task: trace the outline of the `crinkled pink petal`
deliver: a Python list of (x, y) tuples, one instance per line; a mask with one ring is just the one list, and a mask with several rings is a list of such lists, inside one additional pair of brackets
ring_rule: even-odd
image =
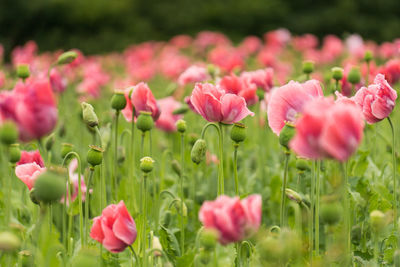
[(244, 98), (233, 94), (226, 94), (221, 98), (222, 116), (222, 122), (226, 124), (232, 124), (237, 122), (243, 119), (249, 115), (254, 116), (254, 113), (250, 111), (247, 107), (246, 102)]

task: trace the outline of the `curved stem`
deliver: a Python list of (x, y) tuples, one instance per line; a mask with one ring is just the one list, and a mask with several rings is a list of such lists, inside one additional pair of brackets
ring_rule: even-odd
[(83, 217), (82, 198), (81, 179), (81, 176), (82, 168), (80, 156), (75, 152), (73, 151), (71, 152), (70, 152), (65, 156), (63, 160), (62, 165), (63, 166), (65, 165), (66, 159), (73, 155), (74, 156), (77, 158), (78, 162), (78, 195), (79, 211), (80, 231), (81, 246), (84, 247), (84, 240), (83, 221)]
[(180, 192), (181, 198), (180, 205), (181, 221), (180, 226), (181, 230), (180, 235), (180, 240), (181, 252), (183, 256), (184, 254), (184, 239), (185, 235), (184, 230), (184, 211), (183, 213), (184, 197), (183, 183), (184, 175), (184, 135), (182, 132), (181, 137), (181, 164), (180, 183)]
[(394, 126), (389, 116), (387, 119), (390, 125), (392, 134), (392, 162), (393, 174), (392, 172), (393, 178), (393, 196), (394, 202), (393, 206), (394, 214), (394, 231), (397, 231), (397, 221), (398, 223), (397, 216), (397, 191), (396, 172), (396, 166), (395, 147), (395, 135)]
[(280, 217), (280, 227), (286, 226), (285, 225), (285, 203), (286, 197), (285, 193), (287, 181), (288, 169), (288, 165), (290, 156), (290, 152), (285, 152), (285, 165), (283, 181), (282, 186), (281, 198)]
[(240, 144), (236, 143), (234, 145), (234, 157), (233, 162), (234, 166), (234, 171), (235, 187), (235, 192), (236, 196), (239, 196), (239, 185), (237, 169), (237, 152), (239, 145)]
[(313, 247), (313, 238), (312, 219), (310, 210), (308, 206), (302, 201), (301, 204), (301, 206), (305, 208), (307, 212), (308, 218), (308, 224), (309, 244), (309, 248), (310, 266), (314, 265), (312, 264), (313, 260), (313, 256), (312, 254), (313, 250), (312, 245)]

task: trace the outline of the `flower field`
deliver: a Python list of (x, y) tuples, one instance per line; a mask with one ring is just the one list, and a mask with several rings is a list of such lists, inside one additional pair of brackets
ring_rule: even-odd
[(400, 266), (399, 184), (398, 177), (400, 118), (396, 106), (400, 77), (400, 39), (380, 44), (366, 40), (355, 34), (342, 38), (329, 34), (321, 40), (311, 34), (296, 36), (283, 28), (265, 33), (261, 38), (250, 35), (237, 44), (219, 32), (203, 31), (194, 36), (178, 35), (165, 42), (151, 41), (132, 45), (121, 52), (98, 55), (85, 55), (79, 50), (40, 52), (34, 40), (12, 49), (9, 63), (0, 44), (0, 266), (238, 266)]

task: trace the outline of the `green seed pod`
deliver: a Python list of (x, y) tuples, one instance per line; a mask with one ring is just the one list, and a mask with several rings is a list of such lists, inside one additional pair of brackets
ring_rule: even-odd
[(290, 199), (294, 201), (299, 204), (302, 202), (302, 198), (300, 194), (293, 190), (288, 188), (286, 188), (285, 191), (286, 196)]
[(311, 74), (314, 70), (315, 63), (313, 61), (307, 60), (302, 63), (302, 69), (303, 73), (307, 74)]
[(46, 139), (45, 143), (45, 147), (47, 151), (50, 151), (52, 148), (54, 144), (55, 140), (55, 135), (54, 133), (52, 134)]
[(372, 51), (368, 50), (367, 50), (364, 55), (364, 59), (368, 64), (373, 58), (373, 56)]
[(205, 159), (206, 149), (206, 143), (204, 139), (198, 139), (195, 143), (191, 151), (191, 158), (194, 163), (199, 164)]
[(219, 236), (218, 232), (214, 229), (210, 228), (208, 229), (204, 229), (200, 237), (200, 243), (203, 248), (208, 251), (213, 251), (217, 243)]
[(68, 51), (63, 53), (58, 57), (57, 62), (57, 64), (60, 65), (68, 64), (75, 60), (77, 58), (78, 54), (74, 51)]
[(93, 127), (98, 126), (99, 123), (98, 118), (96, 114), (92, 105), (85, 102), (83, 102), (81, 103), (82, 111), (82, 116), (83, 120), (88, 126)]
[(112, 97), (111, 100), (111, 105), (112, 109), (119, 111), (125, 108), (127, 103), (124, 93), (120, 91), (116, 91)]
[(152, 129), (154, 125), (154, 123), (153, 119), (151, 115), (151, 112), (141, 111), (140, 114), (137, 119), (137, 127), (140, 131), (144, 132), (148, 131)]
[(11, 232), (1, 232), (0, 235), (0, 250), (3, 251), (7, 252), (14, 251), (20, 248), (21, 244), (21, 242), (19, 238), (14, 234)]
[(16, 142), (18, 138), (18, 131), (17, 127), (14, 122), (7, 120), (9, 121), (4, 122), (0, 127), (0, 141), (5, 145), (9, 145), (15, 143), (17, 143)]
[(185, 114), (188, 110), (189, 112), (189, 107), (187, 105), (183, 105), (177, 109), (174, 110), (172, 114), (174, 115), (178, 115)]
[(296, 168), (300, 171), (309, 171), (310, 169), (309, 164), (307, 160), (301, 158), (297, 158), (296, 161)]
[(337, 223), (341, 220), (342, 213), (343, 213), (341, 205), (335, 202), (331, 203), (325, 203), (321, 204), (320, 210), (320, 214), (321, 220), (324, 223), (329, 225), (333, 225)]
[(198, 134), (194, 133), (190, 133), (188, 136), (188, 141), (191, 147), (192, 146), (193, 146), (197, 140), (198, 138)]
[(37, 179), (34, 184), (35, 191), (34, 195), (36, 196), (38, 200), (45, 203), (58, 202), (65, 193), (66, 187), (66, 182), (63, 178), (59, 173), (52, 170), (48, 170), (41, 174)]
[(21, 152), (19, 144), (11, 144), (9, 147), (9, 161), (14, 164), (18, 162), (19, 161), (21, 156)]
[(287, 149), (289, 149), (289, 144), (290, 140), (294, 137), (295, 133), (295, 129), (294, 126), (288, 123), (286, 123), (284, 127), (282, 129), (279, 135), (279, 143), (284, 147)]
[(181, 167), (180, 163), (176, 160), (174, 158), (174, 161), (173, 159), (171, 163), (172, 167), (172, 168), (177, 175), (180, 176), (181, 174)]
[(246, 127), (244, 124), (238, 123), (234, 123), (234, 124), (231, 130), (231, 140), (237, 143), (243, 142), (246, 138)]
[(182, 133), (186, 132), (187, 128), (186, 121), (185, 121), (181, 119), (177, 121), (176, 124), (176, 125), (178, 132)]
[(155, 162), (151, 157), (145, 156), (147, 157), (143, 157), (140, 161), (140, 168), (144, 173), (148, 173), (152, 171), (154, 167), (154, 162)]
[(338, 67), (333, 67), (331, 70), (332, 74), (332, 78), (337, 81), (341, 80), (343, 78), (343, 74), (344, 70), (342, 68)]
[(382, 231), (386, 224), (385, 219), (385, 214), (378, 210), (373, 210), (370, 214), (371, 226), (373, 231), (377, 233), (378, 233)]
[(29, 193), (30, 198), (33, 203), (37, 205), (41, 204), (40, 203), (40, 202), (36, 196), (35, 192), (35, 188), (32, 188)]
[(92, 145), (90, 145), (89, 148), (90, 148), (87, 153), (87, 162), (93, 167), (94, 167), (101, 164), (103, 157), (103, 153), (104, 151), (100, 148), (96, 146)]
[(21, 64), (17, 66), (17, 76), (20, 78), (25, 79), (29, 77), (30, 75), (29, 65), (27, 64)]
[(353, 67), (349, 72), (347, 77), (348, 81), (352, 84), (357, 84), (359, 83), (361, 79), (361, 75), (360, 71), (357, 67)]
[(60, 153), (63, 160), (68, 153), (73, 151), (73, 147), (75, 147), (71, 144), (67, 143), (62, 143), (61, 145), (61, 149)]

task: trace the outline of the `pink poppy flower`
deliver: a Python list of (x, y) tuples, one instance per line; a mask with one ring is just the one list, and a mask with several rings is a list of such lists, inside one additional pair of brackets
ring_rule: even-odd
[(393, 84), (397, 83), (400, 79), (400, 60), (398, 59), (392, 59), (385, 63), (386, 64), (379, 69), (379, 73), (385, 74), (384, 75), (385, 77), (388, 82), (393, 85)]
[(31, 163), (35, 162), (37, 164), (41, 167), (44, 167), (44, 162), (42, 157), (40, 154), (39, 150), (34, 150), (36, 151), (21, 151), (21, 157), (19, 161), (18, 160), (17, 165), (23, 165), (21, 164)]
[(222, 46), (218, 46), (211, 50), (208, 56), (209, 61), (220, 68), (223, 71), (227, 73), (231, 72), (235, 69), (241, 69), (245, 66), (244, 58), (241, 54), (240, 51), (233, 47), (224, 45)]
[(322, 97), (310, 101), (306, 103), (302, 114), (296, 123), (296, 136), (290, 141), (290, 146), (299, 156), (312, 159), (334, 158), (340, 161), (345, 161), (354, 153), (361, 141), (363, 135), (364, 123), (360, 109), (355, 104), (345, 101), (339, 101), (335, 103), (332, 98), (322, 98)]
[(30, 191), (34, 187), (34, 183), (39, 176), (41, 174), (46, 171), (46, 168), (42, 167), (35, 162), (31, 162), (33, 163), (28, 163), (16, 166), (15, 171), (16, 176), (27, 186)]
[(171, 96), (158, 100), (157, 102), (160, 108), (161, 112), (160, 116), (156, 122), (155, 124), (157, 128), (161, 129), (167, 132), (171, 132), (176, 131), (176, 123), (179, 119), (183, 118), (183, 115), (174, 115), (173, 112), (181, 106), (181, 103), (177, 101)]
[(291, 81), (287, 84), (279, 88), (274, 89), (270, 94), (267, 112), (269, 125), (273, 132), (278, 135), (285, 124), (285, 122), (295, 122), (298, 114), (302, 112), (304, 104), (314, 98), (321, 97), (323, 96), (322, 88), (317, 80), (310, 80), (301, 84), (297, 82)]
[(140, 111), (144, 111), (151, 112), (154, 122), (158, 119), (160, 115), (160, 110), (154, 97), (154, 96), (146, 83), (142, 82), (134, 86), (125, 89), (125, 96), (127, 100), (127, 105), (122, 111), (123, 115), (128, 122), (132, 121), (132, 111), (134, 106), (135, 112), (134, 117), (139, 117)]
[(50, 72), (50, 80), (51, 86), (54, 92), (64, 92), (67, 86), (67, 82), (66, 78), (62, 77), (61, 73), (56, 69), (54, 67)]
[(215, 201), (205, 201), (199, 211), (199, 219), (203, 224), (205, 228), (213, 229), (217, 231), (219, 235), (219, 242), (224, 245), (233, 242), (237, 242), (249, 237), (258, 230), (261, 222), (261, 195), (251, 195), (241, 201), (237, 196), (232, 198), (224, 195), (218, 197)]
[(248, 72), (244, 72), (239, 76), (244, 77), (248, 77), (252, 83), (256, 84), (257, 87), (262, 89), (266, 92), (270, 91), (273, 86), (273, 80), (274, 70), (271, 68), (267, 68), (265, 69), (261, 69), (253, 71)]
[(205, 119), (211, 122), (221, 122), (227, 124), (232, 124), (243, 119), (249, 115), (254, 116), (254, 113), (249, 110), (248, 109), (244, 98), (234, 94), (230, 94), (211, 84), (207, 83), (197, 83), (192, 93), (190, 100), (191, 103), (197, 112)]
[(262, 46), (262, 42), (261, 41), (258, 37), (254, 36), (247, 36), (242, 42), (238, 48), (243, 54), (245, 56), (256, 53), (261, 47)]
[(180, 86), (184, 86), (187, 84), (192, 83), (203, 82), (208, 80), (212, 78), (210, 76), (208, 73), (207, 69), (204, 67), (193, 65), (188, 68), (182, 73), (180, 75), (178, 79), (178, 83)]
[[(69, 178), (70, 183), (67, 182), (67, 189), (72, 183), (72, 187), (71, 194), (72, 192), (71, 198), (71, 202), (75, 201), (78, 196), (79, 192), (79, 174), (75, 172), (78, 168), (78, 162), (76, 158), (75, 158), (70, 161), (68, 168)], [(85, 175), (81, 174), (81, 183), (82, 201), (85, 202), (86, 197), (87, 187), (84, 180), (84, 176)], [(64, 196), (63, 196), (59, 202), (64, 203)], [(67, 196), (67, 204), (69, 204), (70, 203), (68, 195)], [(89, 193), (91, 194), (92, 193), (92, 189), (90, 189)]]
[(237, 77), (236, 75), (232, 74), (228, 76), (225, 76), (220, 80), (218, 84), (220, 88), (224, 90), (227, 93), (229, 93), (237, 95), (243, 97), (246, 101), (247, 105), (253, 105), (258, 102), (258, 97), (256, 93), (257, 89), (257, 87), (255, 83), (251, 83), (250, 77)]
[(109, 205), (102, 211), (102, 215), (94, 218), (93, 223), (90, 234), (91, 238), (99, 242), (108, 250), (113, 253), (123, 252), (127, 246), (131, 245), (135, 242), (137, 235), (137, 231), (135, 222), (129, 213), (122, 199), (117, 205), (113, 204)]
[(397, 93), (389, 84), (385, 79), (384, 75), (378, 74), (375, 78), (373, 83), (367, 87), (363, 87), (358, 91), (354, 97), (354, 101), (361, 107), (363, 114), (366, 120), (369, 124), (372, 124), (382, 120), (389, 116), (394, 108), (397, 97)]

